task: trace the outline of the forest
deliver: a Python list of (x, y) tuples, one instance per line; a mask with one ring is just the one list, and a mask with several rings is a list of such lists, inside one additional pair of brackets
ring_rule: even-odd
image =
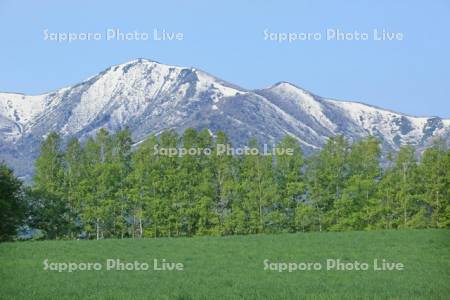
[[(39, 230), (45, 239), (87, 239), (161, 237), (208, 235), (214, 236), (290, 232), (367, 230), (413, 228), (448, 228), (450, 224), (450, 153), (445, 141), (439, 140), (420, 154), (411, 146), (402, 146), (398, 152), (383, 155), (378, 139), (370, 137), (351, 143), (343, 136), (330, 137), (322, 150), (306, 157), (295, 138), (287, 136), (275, 146), (281, 149), (292, 149), (261, 155), (231, 155), (227, 153), (218, 153), (216, 145), (232, 146), (226, 134), (218, 131), (213, 137), (208, 130), (187, 129), (181, 134), (169, 130), (135, 145), (128, 129), (113, 134), (102, 128), (95, 136), (83, 141), (73, 138), (66, 142), (56, 133), (49, 133), (42, 142), (40, 154), (35, 164), (35, 173), (31, 184), (24, 185), (3, 162), (0, 166), (0, 240), (14, 238), (17, 228)], [(208, 149), (195, 155), (166, 155), (157, 149), (178, 147)], [(248, 147), (261, 148), (256, 140), (249, 140)]]

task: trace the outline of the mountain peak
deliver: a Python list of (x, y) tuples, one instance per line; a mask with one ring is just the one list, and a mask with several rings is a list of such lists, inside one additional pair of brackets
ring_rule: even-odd
[(302, 88), (296, 85), (286, 81), (282, 81), (278, 82), (266, 89), (271, 90), (277, 89), (280, 90), (280, 89), (289, 91), (293, 92), (293, 91), (306, 93), (309, 94), (310, 94), (309, 92)]

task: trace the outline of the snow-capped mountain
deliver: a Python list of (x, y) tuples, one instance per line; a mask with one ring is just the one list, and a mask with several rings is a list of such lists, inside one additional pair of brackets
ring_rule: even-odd
[(51, 131), (57, 131), (65, 138), (76, 136), (82, 139), (93, 134), (102, 127), (114, 131), (127, 127), (131, 130), (135, 141), (139, 142), (152, 133), (157, 133), (169, 128), (181, 131), (191, 126), (198, 129), (209, 128), (212, 132), (223, 130), (229, 135), (234, 144), (243, 145), (252, 136), (265, 143), (274, 143), (287, 134), (294, 136), (308, 153), (322, 147), (329, 136), (340, 134), (354, 140), (370, 134), (380, 138), (385, 150), (397, 150), (401, 145), (410, 144), (423, 148), (438, 136), (450, 141), (450, 121), (439, 118), (413, 117), (363, 104), (322, 98), (286, 82), (281, 82), (265, 89), (251, 91), (223, 81), (200, 70), (166, 65), (149, 60), (140, 59), (111, 67), (79, 84), (42, 95), (32, 96), (0, 92), (0, 160), (4, 160), (14, 167), (20, 176), (31, 175), (33, 162), (38, 154), (40, 141)]

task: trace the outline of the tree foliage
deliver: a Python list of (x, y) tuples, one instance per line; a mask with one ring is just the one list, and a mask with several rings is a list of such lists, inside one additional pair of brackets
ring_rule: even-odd
[(22, 183), (18, 178), (14, 176), (13, 171), (7, 167), (5, 163), (0, 163), (0, 241), (8, 240), (15, 236), (17, 228), (21, 225), (25, 217), (25, 207), (22, 190)]
[[(250, 140), (247, 148), (260, 150), (257, 155), (236, 155), (220, 152), (218, 145), (231, 147), (228, 137), (222, 131), (213, 137), (208, 130), (187, 129), (181, 136), (174, 131), (166, 131), (157, 136), (152, 135), (134, 147), (129, 130), (125, 130), (112, 134), (102, 128), (97, 135), (82, 142), (72, 138), (65, 146), (57, 134), (51, 132), (42, 143), (40, 156), (36, 162), (36, 173), (29, 197), (32, 214), (32, 226), (44, 230), (49, 238), (107, 238), (218, 235), (306, 231), (336, 231), (402, 228), (449, 227), (450, 175), (450, 152), (444, 142), (438, 141), (419, 157), (412, 146), (402, 147), (398, 153), (393, 153), (387, 166), (383, 166), (379, 141), (372, 137), (351, 143), (342, 136), (331, 137), (324, 148), (306, 159), (297, 140), (288, 135), (266, 154), (256, 140)], [(196, 155), (163, 153), (160, 149), (197, 149)], [(291, 149), (290, 154), (276, 149)]]

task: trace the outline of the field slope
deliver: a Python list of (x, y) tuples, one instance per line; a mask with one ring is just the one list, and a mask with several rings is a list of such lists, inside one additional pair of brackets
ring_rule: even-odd
[[(444, 299), (450, 295), (450, 230), (410, 230), (404, 231), (287, 234), (222, 237), (170, 238), (133, 240), (67, 241), (21, 242), (0, 244), (0, 299), (6, 299), (306, 299)], [(334, 270), (279, 272), (264, 270), (264, 259), (274, 262), (321, 262), (324, 266), (327, 258), (345, 261), (368, 262), (372, 267), (367, 271), (338, 271)], [(99, 271), (60, 272), (44, 270), (44, 259), (53, 262), (100, 262), (104, 267)], [(150, 271), (107, 271), (105, 261), (110, 258), (130, 262), (137, 261), (150, 263)], [(374, 258), (403, 263), (406, 268), (402, 271), (373, 271), (372, 264)], [(184, 263), (184, 271), (153, 271), (153, 259), (163, 260)]]

